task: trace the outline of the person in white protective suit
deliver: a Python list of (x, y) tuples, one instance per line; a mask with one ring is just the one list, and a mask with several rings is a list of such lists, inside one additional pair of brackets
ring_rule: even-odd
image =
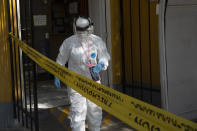
[[(65, 65), (66, 62), (68, 62), (68, 68), (86, 77), (94, 80), (100, 83), (100, 79), (101, 78), (97, 77), (93, 79), (92, 73), (98, 74), (101, 70), (106, 70), (108, 66), (108, 62), (110, 58), (104, 42), (101, 38), (93, 34), (92, 35), (93, 29), (93, 25), (90, 19), (89, 19), (82, 17), (78, 17), (74, 22), (74, 35), (64, 40), (59, 50), (59, 53), (56, 62), (60, 64), (61, 65)], [(69, 117), (72, 130), (73, 131), (85, 131), (85, 122), (87, 117), (88, 126), (88, 130), (91, 131), (100, 131), (101, 122), (102, 118), (102, 109), (98, 106), (87, 99), (78, 93), (74, 90), (68, 87), (68, 94), (71, 106), (70, 107)], [(60, 88), (60, 83), (59, 79), (55, 76), (55, 84), (57, 88)]]

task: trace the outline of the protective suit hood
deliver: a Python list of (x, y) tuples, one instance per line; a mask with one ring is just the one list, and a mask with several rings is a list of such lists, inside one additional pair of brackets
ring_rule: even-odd
[[(90, 26), (90, 24), (89, 20), (83, 18), (83, 19), (80, 18), (79, 20), (75, 21), (74, 26), (75, 35), (73, 35), (65, 40), (64, 41), (60, 47), (58, 56), (56, 60), (56, 62), (60, 64), (61, 65), (65, 65), (68, 61), (68, 68), (73, 71), (82, 75), (90, 79), (92, 79), (90, 72), (91, 65), (95, 66), (99, 63), (103, 63), (102, 70), (106, 70), (108, 66), (108, 62), (110, 58), (110, 57), (107, 50), (105, 42), (98, 36), (92, 34), (93, 32), (93, 25)], [(68, 94), (71, 105), (70, 106), (70, 111), (68, 116), (70, 120), (70, 124), (72, 129), (72, 131), (85, 131), (85, 123), (87, 117), (88, 126), (88, 130), (91, 131), (100, 131), (101, 122), (102, 118), (102, 109), (78, 93), (74, 90), (68, 87)], [(100, 83), (100, 80), (96, 82)]]
[(82, 35), (82, 37), (89, 34), (93, 34), (94, 30), (93, 23), (90, 18), (79, 17), (75, 20), (74, 21), (73, 26), (74, 30), (74, 34), (78, 34), (79, 36)]

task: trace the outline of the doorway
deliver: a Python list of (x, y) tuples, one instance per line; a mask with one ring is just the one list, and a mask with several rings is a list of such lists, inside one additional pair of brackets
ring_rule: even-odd
[[(80, 15), (87, 16), (88, 16), (88, 0), (32, 0), (31, 3), (24, 0), (20, 3), (21, 5), (21, 10), (22, 36), (23, 40), (28, 41), (29, 45), (33, 46), (34, 48), (44, 55), (55, 61), (56, 58), (59, 51), (59, 48), (63, 41), (63, 40), (67, 38), (73, 34), (73, 26), (72, 28), (74, 16), (75, 17)], [(50, 74), (43, 69), (37, 65), (36, 72), (39, 81), (43, 81), (48, 80), (54, 78)], [(30, 12), (31, 10), (32, 14), (30, 15), (26, 12)]]

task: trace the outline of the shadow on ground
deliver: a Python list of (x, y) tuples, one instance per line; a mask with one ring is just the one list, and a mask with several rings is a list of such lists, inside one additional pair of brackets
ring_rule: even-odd
[[(69, 110), (68, 112), (69, 107), (69, 103), (67, 94), (67, 90), (66, 86), (63, 85), (61, 89), (58, 89), (54, 88), (53, 81), (45, 81), (47, 82), (42, 82), (38, 83), (38, 95), (39, 115), (39, 121), (40, 131), (65, 131), (70, 130), (69, 127), (69, 121), (67, 117)], [(108, 118), (106, 117), (110, 115), (103, 111), (103, 123), (101, 129), (101, 131), (133, 131), (133, 129), (119, 120), (111, 116)]]

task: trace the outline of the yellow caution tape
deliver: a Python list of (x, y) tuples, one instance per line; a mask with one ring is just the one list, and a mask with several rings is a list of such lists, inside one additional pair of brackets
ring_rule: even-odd
[(118, 118), (132, 127), (137, 129), (141, 131), (143, 130), (154, 131), (197, 131), (197, 124), (191, 121), (182, 118), (166, 111), (142, 101), (126, 95), (122, 93), (105, 86), (97, 83), (93, 81), (64, 67), (49, 59), (32, 48), (12, 35), (11, 35), (22, 50), (27, 55), (34, 61), (39, 65), (48, 71), (52, 74), (56, 76), (64, 83), (78, 92), (82, 95), (95, 103), (106, 111)]

